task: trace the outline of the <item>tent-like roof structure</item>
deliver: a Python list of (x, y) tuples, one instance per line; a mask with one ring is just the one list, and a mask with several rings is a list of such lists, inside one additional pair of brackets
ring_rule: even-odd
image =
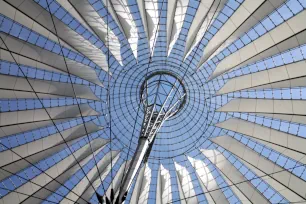
[[(112, 197), (112, 191), (118, 195), (136, 150), (146, 111), (142, 100), (145, 92), (154, 91), (156, 84), (143, 88), (151, 76), (159, 76), (158, 83), (162, 81), (165, 94), (169, 92), (168, 84), (180, 83), (178, 89), (183, 93), (184, 101), (162, 125), (155, 135), (154, 142), (146, 161), (142, 162), (128, 192), (125, 203), (184, 203), (189, 204), (204, 203), (213, 204), (236, 203), (306, 203), (306, 16), (306, 0), (0, 0), (0, 204), (68, 203), (87, 204), (99, 204), (99, 196)], [(168, 96), (160, 92), (160, 100)]]

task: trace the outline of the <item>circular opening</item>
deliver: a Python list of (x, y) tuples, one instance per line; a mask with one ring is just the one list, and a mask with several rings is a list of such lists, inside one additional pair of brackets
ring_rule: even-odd
[(186, 90), (181, 80), (173, 74), (169, 72), (155, 72), (147, 77), (143, 82), (140, 89), (140, 98), (142, 103), (145, 110), (150, 107), (154, 109), (154, 112), (158, 113), (162, 115), (167, 115), (167, 117), (171, 117), (181, 110), (186, 100)]

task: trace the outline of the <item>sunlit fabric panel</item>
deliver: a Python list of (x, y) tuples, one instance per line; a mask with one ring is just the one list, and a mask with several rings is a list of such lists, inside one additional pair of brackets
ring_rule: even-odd
[(158, 171), (156, 195), (156, 203), (163, 204), (163, 203), (167, 203), (172, 201), (172, 195), (171, 180), (171, 176), (168, 169), (167, 169), (162, 165), (160, 165), (160, 167)]
[[(34, 1), (25, 1), (20, 4), (16, 1), (13, 5), (19, 9), (28, 16), (29, 16), (37, 22), (45, 27), (50, 31), (56, 32), (57, 36), (62, 39), (74, 49), (87, 57), (103, 69), (107, 70), (107, 65), (105, 62), (106, 58), (99, 48), (94, 45), (77, 32), (72, 29), (67, 23), (63, 22), (61, 18), (64, 15), (56, 15), (51, 18), (50, 11), (56, 14), (59, 9), (63, 9), (59, 3), (55, 1), (47, 2), (43, 0), (41, 1), (37, 1), (37, 3)], [(61, 12), (68, 12), (64, 10), (61, 10)]]
[(182, 27), (184, 22), (185, 14), (187, 10), (189, 1), (187, 0), (180, 0), (176, 1), (169, 1), (167, 7), (167, 40), (168, 56), (170, 54), (174, 44), (179, 36)]
[[(79, 165), (75, 163), (75, 165), (71, 167), (65, 171), (54, 180), (50, 182), (43, 188), (36, 192), (36, 193), (32, 195), (36, 197), (30, 197), (26, 200), (23, 202), (28, 203), (40, 203), (44, 199), (54, 200), (55, 199), (59, 203), (61, 199), (66, 200), (63, 194), (59, 193), (58, 194), (60, 187), (61, 189), (62, 182), (65, 186), (70, 186), (68, 185), (67, 184), (67, 180), (71, 179), (71, 178), (75, 177), (76, 174), (80, 175), (81, 170)], [(92, 155), (87, 156), (87, 157), (80, 161), (80, 165), (83, 167), (89, 163), (95, 157)], [(103, 145), (99, 148), (94, 151), (95, 156), (105, 150), (105, 145)], [(55, 198), (54, 193), (55, 191), (56, 193), (57, 199)], [(67, 187), (67, 191), (69, 188)]]
[(305, 65), (305, 60), (300, 61), (281, 66), (275, 68), (254, 73), (245, 75), (235, 78), (229, 80), (218, 92), (219, 94), (223, 94), (236, 91), (245, 90), (252, 90), (285, 88), (302, 87), (306, 85), (304, 83), (305, 71), (303, 68)]
[(159, 5), (157, 0), (137, 0), (137, 4), (138, 3), (142, 21), (147, 38), (148, 42), (149, 42), (150, 52), (153, 52), (156, 42), (157, 34), (160, 24), (160, 16)]
[(216, 55), (226, 47), (235, 41), (245, 32), (246, 32), (262, 20), (276, 8), (286, 1), (285, 0), (275, 1), (265, 0), (253, 1), (249, 0), (245, 0), (237, 9), (233, 14), (226, 22), (223, 27), (221, 27), (220, 31), (216, 33), (216, 35), (210, 40), (205, 49), (206, 51), (202, 57), (200, 62), (200, 66), (210, 58), (214, 57)]
[[(42, 185), (45, 185), (53, 179), (58, 176), (68, 168), (74, 164), (75, 164), (76, 160), (74, 158), (78, 159), (77, 160), (77, 161), (81, 160), (86, 157), (86, 155), (90, 154), (89, 144), (87, 144), (69, 155), (61, 161), (59, 161), (56, 165), (52, 166), (43, 172), (37, 172), (38, 175), (34, 177), (31, 181), (19, 187), (18, 188), (18, 192), (24, 193), (25, 194), (29, 196), (22, 196), (18, 194), (13, 192), (8, 194), (2, 198), (1, 197), (2, 202), (6, 203), (10, 202), (14, 202), (18, 203), (23, 201), (33, 193), (34, 193), (40, 189)], [(99, 143), (96, 143), (96, 148), (99, 148)]]
[(116, 14), (113, 14), (118, 16), (118, 21), (116, 21), (123, 31), (129, 43), (133, 53), (133, 54), (136, 60), (138, 56), (137, 50), (138, 48), (138, 40), (139, 36), (138, 34), (138, 30), (131, 12), (128, 1), (123, 1), (113, 0), (108, 3), (111, 3), (113, 7)]
[(190, 157), (188, 159), (191, 163), (196, 172), (197, 176), (198, 180), (199, 179), (204, 192), (206, 192), (206, 199), (207, 197), (209, 203), (228, 203), (228, 202), (222, 191), (218, 188), (220, 188), (215, 179), (208, 168), (205, 163), (200, 160), (196, 160)]
[(140, 169), (132, 195), (130, 202), (133, 203), (133, 202), (138, 203), (147, 203), (148, 201), (149, 191), (151, 179), (151, 170), (149, 166), (147, 164)]
[(30, 164), (24, 161), (19, 155), (23, 155), (26, 159), (34, 163), (38, 162), (45, 157), (50, 156), (66, 147), (65, 143), (72, 144), (76, 142), (79, 138), (84, 138), (86, 134), (84, 125), (85, 125), (89, 134), (97, 131), (100, 129), (94, 123), (90, 122), (62, 131), (61, 134), (57, 133), (37, 140), (33, 142), (29, 143), (13, 148), (10, 150), (2, 151), (1, 153), (7, 160), (2, 160), (1, 165), (4, 171), (0, 178), (3, 179), (7, 177), (5, 170), (7, 170), (12, 173), (15, 173), (29, 166)]
[[(110, 51), (114, 56), (117, 60), (118, 62), (122, 64), (122, 62), (120, 50), (120, 44), (119, 40), (115, 34), (113, 32), (107, 25), (110, 21), (111, 19), (107, 17), (105, 22), (98, 10), (90, 4), (90, 2), (85, 0), (83, 0), (78, 1), (73, 1), (72, 4), (76, 9), (82, 16), (92, 29), (94, 31), (93, 35), (99, 36), (98, 40), (102, 39), (103, 43), (107, 46)], [(103, 54), (99, 48), (100, 47), (95, 47), (96, 50), (97, 48), (97, 54), (100, 53), (99, 55), (104, 55), (100, 57), (99, 58), (96, 54), (95, 57), (96, 58), (102, 61), (102, 63), (97, 65), (101, 67), (106, 67), (103, 69), (107, 70), (107, 62), (109, 53), (107, 54)], [(83, 47), (87, 47), (89, 46), (85, 46)], [(91, 54), (94, 55), (94, 53)]]
[[(248, 42), (244, 44), (240, 39), (236, 41), (240, 41), (240, 49), (236, 49), (236, 51), (232, 51), (229, 55), (222, 60), (218, 64), (213, 74), (210, 78), (212, 79), (236, 67), (241, 67), (247, 64), (253, 63), (260, 60), (293, 48), (304, 44), (306, 42), (302, 39), (305, 39), (304, 27), (300, 23), (304, 17), (305, 13), (304, 8), (300, 6), (299, 10), (294, 13), (287, 15), (285, 19), (282, 19), (282, 22), (278, 22), (277, 25), (272, 24), (272, 25), (260, 28), (257, 28), (263, 30), (261, 33), (257, 34), (253, 37), (247, 37), (249, 38)], [(288, 3), (271, 13), (272, 14), (281, 12), (283, 8), (288, 10), (293, 4)], [(254, 32), (252, 28), (249, 32)], [(231, 44), (226, 48), (231, 47)], [(289, 7), (285, 6), (289, 4)], [(235, 42), (231, 43), (235, 45)]]
[(251, 137), (257, 139), (258, 139), (275, 144), (279, 146), (294, 150), (300, 152), (305, 153), (304, 144), (306, 142), (304, 138), (273, 129), (254, 123), (239, 119), (233, 118), (218, 124), (218, 126), (223, 128), (237, 132)]
[[(217, 1), (213, 1), (209, 0), (211, 1), (200, 1), (196, 12), (193, 20), (191, 24), (190, 29), (188, 32), (185, 50), (185, 57), (190, 54), (193, 49), (204, 39), (209, 38), (210, 35), (212, 37), (209, 32), (212, 27), (210, 27), (213, 22), (214, 24), (214, 18), (218, 18), (219, 12), (223, 10), (228, 9), (232, 10), (233, 9), (225, 5), (226, 1), (224, 0)], [(216, 22), (218, 21), (217, 19)]]
[[(71, 190), (79, 195), (82, 195), (85, 191), (86, 189), (90, 188), (90, 181), (94, 181), (103, 178), (99, 178), (100, 176), (100, 172), (105, 172), (108, 165), (112, 165), (111, 162), (116, 162), (116, 158), (118, 154), (118, 152), (109, 152), (98, 162), (97, 163), (97, 169), (93, 168), (87, 173), (86, 177), (80, 178), (81, 179), (77, 185)], [(67, 197), (65, 198), (69, 198), (73, 201), (62, 200), (61, 203), (72, 203), (77, 201), (81, 196), (75, 196), (75, 194), (71, 192), (65, 196)]]
[(217, 150), (202, 150), (203, 154), (220, 170), (225, 177), (233, 183), (240, 183), (237, 185), (235, 185), (241, 193), (245, 195), (250, 202), (263, 203), (269, 203), (264, 196), (260, 194), (252, 184), (235, 168), (224, 156), (224, 155)]
[(175, 163), (175, 167), (176, 171), (177, 180), (180, 196), (180, 198), (183, 198), (184, 202), (187, 203), (198, 203), (197, 198), (195, 195), (195, 190), (194, 192), (192, 181), (188, 171), (185, 167), (177, 163)]
[(115, 195), (118, 195), (121, 185), (123, 177), (126, 172), (129, 167), (130, 161), (129, 161), (122, 163), (118, 171), (117, 171), (115, 176), (114, 176), (112, 185), (107, 189), (106, 196), (110, 197), (111, 195), (111, 190), (113, 189)]
[[(281, 171), (282, 169), (281, 167), (277, 166), (270, 161), (259, 155), (254, 152), (244, 145), (236, 141), (232, 137), (226, 136), (220, 136), (211, 140), (227, 150), (231, 152), (241, 159), (245, 163), (252, 168), (256, 169), (256, 170), (261, 173), (257, 176), (263, 176), (267, 175), (267, 179), (271, 186), (278, 190), (289, 202), (296, 202), (303, 198), (303, 193), (301, 194), (298, 189), (302, 189), (303, 187), (298, 185), (305, 185), (305, 181), (303, 181), (299, 178), (294, 175), (290, 175), (290, 172), (285, 171)], [(291, 182), (295, 183), (294, 188)], [(286, 181), (286, 178), (291, 179)], [(269, 180), (273, 180), (270, 183)]]

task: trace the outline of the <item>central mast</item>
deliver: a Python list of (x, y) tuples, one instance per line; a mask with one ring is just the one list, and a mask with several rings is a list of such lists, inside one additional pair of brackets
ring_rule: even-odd
[(132, 182), (136, 175), (142, 164), (146, 162), (149, 156), (155, 140), (157, 133), (165, 121), (180, 111), (185, 103), (186, 99), (186, 91), (181, 80), (171, 73), (167, 72), (157, 72), (148, 76), (141, 86), (140, 90), (141, 102), (143, 104), (144, 116), (136, 150), (131, 162), (128, 170), (123, 180), (121, 187), (120, 188), (119, 197), (120, 201), (130, 189)]

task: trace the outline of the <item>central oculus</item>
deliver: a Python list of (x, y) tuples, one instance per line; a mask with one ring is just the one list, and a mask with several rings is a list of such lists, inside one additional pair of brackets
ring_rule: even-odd
[(186, 101), (186, 90), (182, 82), (182, 80), (177, 77), (173, 74), (169, 72), (159, 71), (161, 72), (156, 72), (149, 75), (144, 81), (141, 86), (140, 91), (140, 98), (144, 108), (144, 111), (149, 108), (153, 108), (154, 112), (159, 113), (159, 115), (166, 116), (165, 119), (175, 115), (177, 113), (182, 109)]

